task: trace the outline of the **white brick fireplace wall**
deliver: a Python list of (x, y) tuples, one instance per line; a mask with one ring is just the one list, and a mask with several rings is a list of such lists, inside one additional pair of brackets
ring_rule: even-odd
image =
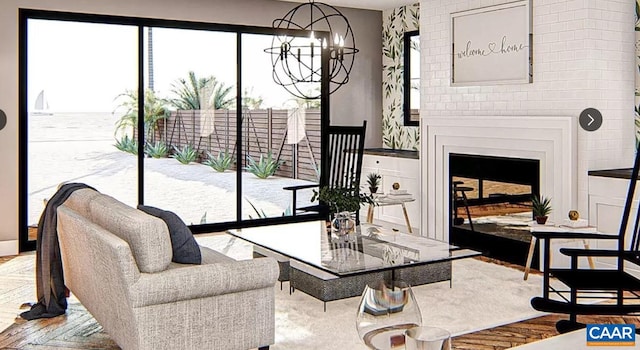
[[(631, 167), (634, 150), (634, 113), (631, 107), (634, 102), (634, 24), (634, 1), (625, 0), (531, 0), (533, 36), (533, 84), (519, 84), (454, 87), (450, 86), (451, 72), (450, 13), (509, 2), (504, 0), (424, 0), (420, 2), (421, 68), (421, 108), (422, 214), (424, 235), (448, 239), (448, 229), (430, 221), (435, 220), (435, 208), (444, 204), (436, 195), (443, 190), (436, 178), (445, 176), (446, 167), (438, 168), (430, 167), (428, 158), (434, 151), (430, 149), (428, 124), (433, 120), (445, 120), (455, 126), (455, 134), (468, 135), (481, 126), (487, 131), (516, 119), (536, 126), (555, 116), (567, 116), (575, 126), (581, 111), (589, 107), (598, 108), (603, 114), (603, 126), (595, 132), (587, 132), (576, 126), (574, 158), (575, 171), (565, 174), (560, 185), (570, 187), (571, 196), (563, 189), (559, 215), (564, 215), (569, 206), (575, 205), (583, 217), (588, 215), (588, 170)], [(558, 192), (553, 189), (554, 204), (558, 208)], [(509, 148), (500, 146), (495, 153), (508, 152)], [(500, 116), (504, 118), (487, 123), (487, 118)], [(546, 194), (544, 185), (540, 190)], [(527, 132), (520, 131), (524, 137)], [(576, 198), (572, 204), (570, 198)]]

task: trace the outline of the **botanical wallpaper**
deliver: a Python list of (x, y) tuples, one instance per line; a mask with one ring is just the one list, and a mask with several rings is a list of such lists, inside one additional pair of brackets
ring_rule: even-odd
[(403, 113), (403, 40), (405, 32), (419, 29), (419, 3), (414, 4), (383, 11), (383, 23), (382, 42), (383, 54), (382, 60), (383, 68), (382, 86), (383, 90), (383, 99), (382, 127), (383, 144), (384, 148), (415, 150), (419, 149), (419, 127), (405, 127)]
[(640, 143), (640, 0), (636, 0), (636, 65), (639, 69), (636, 69), (636, 101), (635, 106), (636, 114), (635, 118), (636, 122), (636, 143)]

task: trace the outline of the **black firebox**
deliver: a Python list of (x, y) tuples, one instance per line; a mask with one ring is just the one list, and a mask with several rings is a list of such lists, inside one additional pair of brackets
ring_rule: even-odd
[(508, 207), (527, 212), (532, 195), (540, 195), (540, 160), (518, 158), (450, 153), (449, 158), (449, 183), (451, 196), (450, 207), (450, 240), (452, 244), (479, 250), (490, 257), (517, 264), (524, 265), (528, 250), (530, 238), (528, 231), (509, 230), (502, 227), (498, 229), (495, 225), (483, 225), (480, 220), (466, 220), (466, 224), (462, 224), (467, 217), (470, 219), (474, 208), (493, 208)]

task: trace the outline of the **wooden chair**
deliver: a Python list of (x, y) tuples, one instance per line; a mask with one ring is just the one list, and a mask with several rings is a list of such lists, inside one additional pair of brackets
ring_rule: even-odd
[[(328, 174), (321, 174), (322, 179), (326, 182), (327, 186), (352, 190), (355, 195), (359, 194), (364, 146), (364, 141), (366, 130), (366, 121), (363, 121), (363, 126), (328, 126), (328, 159), (322, 159), (322, 162), (328, 162), (328, 166), (321, 167), (328, 170)], [(299, 211), (310, 212), (318, 212), (323, 215), (327, 215), (328, 209), (322, 204), (308, 206), (297, 208), (297, 191), (312, 188), (319, 187), (321, 184), (310, 184), (308, 185), (289, 186), (282, 189), (292, 191), (292, 214), (295, 215)], [(356, 214), (356, 221), (359, 221), (357, 213)]]
[[(632, 216), (632, 206), (640, 165), (640, 152), (636, 151), (636, 155), (618, 234), (551, 232), (538, 232), (532, 233), (544, 244), (543, 261), (544, 270), (543, 281), (543, 296), (531, 299), (531, 306), (538, 311), (569, 314), (569, 320), (561, 320), (556, 325), (558, 331), (562, 333), (584, 327), (584, 324), (577, 323), (577, 315), (626, 315), (640, 312), (640, 280), (628, 271), (629, 264), (640, 265), (639, 237), (640, 225), (640, 210), (636, 209)], [(570, 257), (570, 268), (551, 268), (550, 263), (550, 250), (551, 240), (556, 238), (599, 239), (614, 241), (618, 244), (616, 250), (563, 248), (559, 252)], [(615, 260), (615, 268), (579, 268), (577, 259), (581, 257), (607, 257)], [(550, 280), (551, 275), (567, 287), (551, 287)], [(603, 302), (593, 302), (597, 298), (607, 299)], [(629, 229), (630, 219), (633, 219), (633, 228)], [(625, 241), (630, 241), (630, 245), (626, 246)]]

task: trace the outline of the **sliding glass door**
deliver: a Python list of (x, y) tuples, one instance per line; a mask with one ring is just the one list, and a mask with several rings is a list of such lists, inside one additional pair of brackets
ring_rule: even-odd
[[(322, 99), (304, 100), (296, 98), (275, 82), (272, 70), (273, 52), (268, 52), (278, 29), (29, 10), (20, 10), (20, 99), (21, 103), (20, 134), (20, 170), (28, 175), (21, 183), (21, 250), (34, 248), (35, 228), (46, 202), (63, 182), (83, 182), (132, 206), (143, 204), (173, 211), (198, 233), (228, 228), (300, 220), (292, 215), (292, 193), (284, 187), (318, 182), (321, 168), (322, 120), (328, 120), (327, 112), (320, 109)], [(299, 193), (297, 207), (310, 204), (311, 190)], [(296, 35), (304, 42), (309, 42), (309, 32), (286, 31), (286, 35)], [(318, 81), (303, 88), (321, 92)], [(318, 51), (316, 71), (322, 54)]]

